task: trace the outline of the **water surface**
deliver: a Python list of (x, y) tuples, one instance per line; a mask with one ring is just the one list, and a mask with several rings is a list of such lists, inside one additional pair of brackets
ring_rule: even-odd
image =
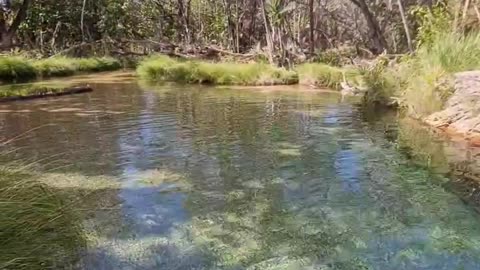
[(43, 180), (66, 192), (94, 195), (84, 206), (98, 209), (84, 223), (94, 239), (85, 257), (85, 269), (391, 269), (480, 269), (480, 220), (473, 203), (457, 192), (449, 162), (445, 160), (444, 142), (435, 137), (422, 136), (435, 153), (427, 160), (441, 160), (436, 169), (427, 169), (423, 160), (410, 148), (418, 149), (425, 145), (405, 147), (411, 141), (394, 118), (368, 118), (352, 103), (344, 102), (334, 93), (287, 89), (283, 91), (174, 86), (145, 86), (132, 80), (107, 82), (91, 79), (95, 92), (88, 94), (0, 105), (0, 140), (15, 139), (5, 147), (10, 159), (41, 172)]

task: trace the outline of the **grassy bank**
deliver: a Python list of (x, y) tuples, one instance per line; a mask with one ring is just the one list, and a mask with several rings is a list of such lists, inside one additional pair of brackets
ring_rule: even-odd
[(418, 117), (426, 116), (441, 109), (453, 90), (452, 77), (454, 73), (471, 70), (480, 69), (480, 33), (473, 33), (465, 36), (460, 34), (449, 33), (437, 35), (430, 45), (425, 45), (419, 48), (414, 56), (408, 56), (401, 59), (399, 63), (388, 67), (380, 65), (365, 74), (370, 90), (366, 98), (367, 103), (384, 100), (389, 97), (398, 97), (401, 101), (401, 105), (406, 108), (409, 114)]
[(0, 167), (0, 269), (69, 269), (78, 262), (79, 254), (85, 246), (85, 240), (76, 215), (61, 196), (56, 191), (37, 181), (30, 175)]
[(32, 80), (30, 79), (60, 76), (67, 76), (85, 72), (93, 72), (119, 70), (122, 67), (121, 63), (115, 59), (106, 57), (102, 58), (76, 58), (58, 57), (42, 59), (30, 59), (19, 57), (3, 56), (5, 57), (0, 57), (0, 81), (7, 82)]
[(36, 84), (12, 84), (8, 85), (0, 86), (0, 102), (3, 100), (12, 98), (17, 97), (17, 98), (33, 96), (46, 96), (54, 94), (59, 94), (66, 91), (71, 85), (64, 83), (57, 84), (41, 83)]
[(332, 66), (326, 64), (318, 63), (307, 63), (300, 65), (295, 69), (298, 73), (299, 79), (299, 83), (306, 85), (311, 85), (319, 87), (329, 88), (337, 90), (341, 90), (341, 83), (345, 81), (350, 84), (357, 85), (362, 85), (362, 79), (358, 70), (353, 68), (344, 68)]
[(138, 76), (143, 79), (151, 81), (171, 81), (183, 83), (200, 84), (231, 85), (286, 85), (298, 83), (298, 76), (295, 72), (261, 63), (217, 63), (189, 60), (178, 60), (164, 56), (155, 56), (142, 61), (137, 69)]

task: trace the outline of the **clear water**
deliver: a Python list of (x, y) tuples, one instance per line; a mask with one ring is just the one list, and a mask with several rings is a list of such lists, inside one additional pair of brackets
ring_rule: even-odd
[[(84, 206), (93, 212), (84, 223), (93, 240), (85, 257), (85, 269), (408, 269), (480, 269), (480, 220), (474, 204), (465, 200), (454, 191), (452, 179), (437, 170), (428, 169), (406, 152), (399, 137), (399, 126), (395, 118), (366, 118), (355, 105), (340, 101), (338, 94), (297, 89), (274, 90), (266, 88), (259, 90), (174, 86), (148, 87), (133, 82), (99, 83), (91, 81), (96, 91), (88, 94), (0, 105), (0, 128), (2, 139), (17, 137), (7, 147), (17, 161), (41, 172), (45, 181), (67, 192), (89, 194)], [(437, 152), (433, 159), (442, 159), (444, 144), (433, 137), (425, 139)]]

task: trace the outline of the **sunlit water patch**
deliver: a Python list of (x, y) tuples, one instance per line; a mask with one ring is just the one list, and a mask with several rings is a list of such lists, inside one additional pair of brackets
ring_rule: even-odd
[[(85, 219), (85, 226), (90, 233), (91, 243), (83, 264), (84, 269), (387, 269), (478, 269), (480, 265), (480, 220), (472, 205), (464, 201), (446, 185), (452, 181), (437, 170), (430, 170), (416, 162), (399, 147), (396, 122), (377, 120), (366, 121), (356, 106), (341, 101), (337, 94), (306, 91), (265, 91), (176, 86), (146, 87), (127, 80), (121, 83), (104, 82), (94, 85), (95, 91), (89, 94), (0, 105), (1, 140), (17, 137), (4, 148), (16, 160), (44, 173), (43, 181), (63, 191), (91, 196), (84, 205), (94, 212)], [(390, 134), (385, 125), (393, 126), (395, 135)]]

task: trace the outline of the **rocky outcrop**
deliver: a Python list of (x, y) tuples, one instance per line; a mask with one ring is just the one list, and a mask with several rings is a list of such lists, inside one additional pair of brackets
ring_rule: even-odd
[(480, 71), (470, 71), (468, 72), (457, 73), (455, 76), (454, 92), (445, 105), (444, 109), (429, 116), (424, 120), (428, 124), (443, 130), (452, 135), (458, 135), (463, 137), (470, 141), (472, 145), (480, 146)]

